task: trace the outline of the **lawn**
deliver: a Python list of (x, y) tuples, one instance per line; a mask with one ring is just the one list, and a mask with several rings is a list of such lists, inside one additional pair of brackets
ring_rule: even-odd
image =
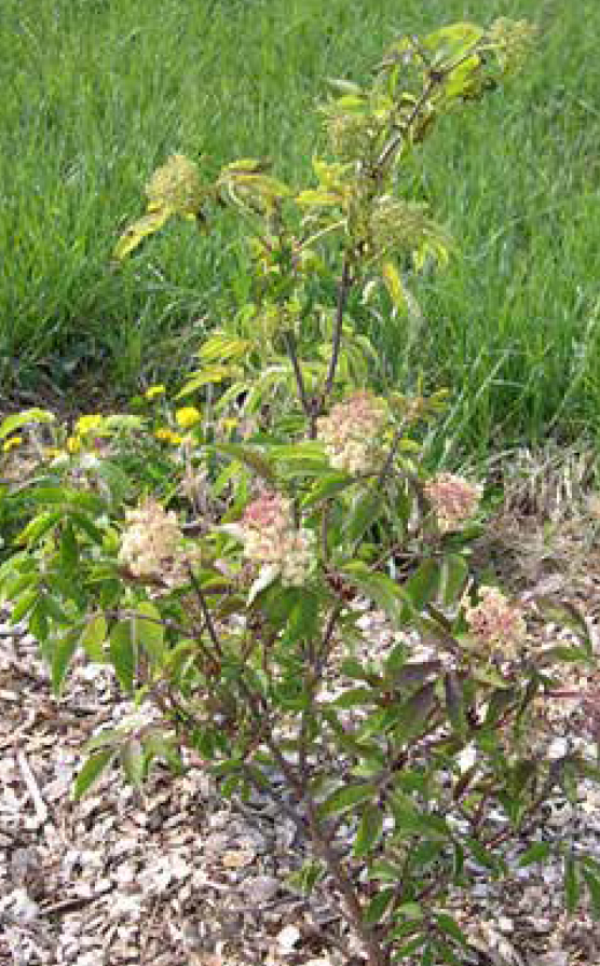
[(562, 441), (596, 434), (600, 426), (600, 371), (598, 253), (600, 249), (599, 64), (596, 47), (600, 18), (598, 0), (476, 0), (402, 0), (353, 0), (222, 0), (3, 0), (0, 16), (0, 76), (4, 93), (0, 106), (0, 251), (0, 406), (7, 407), (18, 393), (36, 395), (53, 387), (70, 397), (84, 379), (124, 398), (160, 377), (176, 385), (203, 333), (243, 295), (245, 268), (236, 228), (227, 220), (200, 237), (191, 225), (174, 225), (120, 269), (111, 264), (111, 251), (123, 225), (143, 210), (142, 186), (153, 169), (175, 150), (200, 158), (209, 174), (236, 157), (272, 157), (278, 174), (299, 185), (309, 181), (311, 156), (322, 142), (315, 105), (327, 95), (326, 77), (362, 78), (399, 32), (419, 32), (457, 19), (530, 18), (540, 25), (539, 45), (524, 74), (482, 102), (445, 121), (426, 145), (409, 178), (456, 237), (457, 250), (446, 271), (410, 282), (424, 314), (418, 333), (405, 323), (371, 319), (371, 333), (398, 387), (410, 391), (422, 377), (428, 387), (448, 386), (452, 401), (442, 430), (456, 452), (482, 457), (501, 446), (539, 442), (549, 432)]

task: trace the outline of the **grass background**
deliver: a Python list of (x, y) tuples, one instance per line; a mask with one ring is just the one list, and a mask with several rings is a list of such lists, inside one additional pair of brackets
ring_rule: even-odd
[(483, 102), (443, 122), (423, 150), (422, 186), (435, 212), (459, 240), (459, 253), (445, 272), (412, 285), (427, 320), (407, 359), (403, 325), (377, 325), (372, 334), (401, 388), (409, 391), (422, 374), (429, 386), (449, 386), (453, 399), (443, 428), (452, 448), (478, 456), (517, 443), (537, 444), (548, 432), (563, 440), (600, 434), (600, 115), (599, 0), (384, 0), (151, 0), (1, 0), (0, 31), (0, 405), (57, 391), (67, 399), (86, 385), (124, 396), (160, 378), (174, 380), (243, 273), (235, 234), (227, 224), (200, 240), (191, 225), (174, 225), (118, 271), (111, 267), (110, 252), (123, 225), (143, 210), (142, 186), (154, 168), (175, 150), (204, 158), (209, 169), (243, 156), (269, 156), (276, 162), (276, 173), (299, 185), (310, 179), (310, 159), (321, 137), (314, 105), (327, 95), (326, 77), (364, 78), (390, 41), (403, 32), (420, 32), (458, 19), (531, 18), (541, 27), (538, 49), (523, 75)]

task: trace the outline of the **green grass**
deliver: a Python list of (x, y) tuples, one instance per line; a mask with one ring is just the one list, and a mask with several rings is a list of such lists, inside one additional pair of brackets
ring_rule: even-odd
[(109, 255), (122, 225), (142, 211), (142, 187), (150, 172), (174, 150), (201, 156), (210, 171), (239, 156), (270, 156), (280, 174), (300, 185), (310, 177), (310, 158), (320, 136), (314, 106), (326, 93), (325, 77), (361, 78), (398, 32), (419, 32), (461, 18), (485, 21), (499, 15), (531, 18), (542, 26), (539, 48), (523, 76), (482, 103), (444, 121), (424, 149), (421, 188), (459, 242), (459, 252), (445, 272), (413, 283), (427, 320), (406, 360), (407, 334), (401, 325), (374, 325), (373, 336), (402, 387), (409, 390), (422, 374), (428, 386), (449, 386), (453, 399), (444, 428), (451, 447), (479, 455), (515, 442), (536, 443), (548, 432), (568, 439), (600, 430), (600, 271), (600, 108), (600, 62), (596, 50), (600, 13), (598, 0), (429, 0), (250, 0), (3, 0), (0, 16), (0, 252), (0, 377), (4, 402), (15, 389), (36, 394), (51, 382), (66, 393), (88, 372), (122, 394), (185, 366), (203, 331), (213, 323), (240, 270), (237, 239), (228, 222), (199, 240), (191, 226), (173, 226), (117, 272)]

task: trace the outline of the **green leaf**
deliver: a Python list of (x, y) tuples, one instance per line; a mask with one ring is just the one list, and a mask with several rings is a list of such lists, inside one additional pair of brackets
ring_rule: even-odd
[(496, 873), (504, 868), (504, 863), (500, 856), (490, 851), (476, 839), (469, 836), (465, 836), (463, 842), (467, 847), (478, 863)]
[(134, 737), (129, 740), (121, 747), (120, 754), (121, 764), (128, 780), (134, 787), (139, 789), (142, 785), (145, 771), (145, 758), (144, 749), (139, 739)]
[(375, 787), (369, 783), (362, 783), (360, 784), (343, 786), (335, 790), (319, 807), (319, 812), (322, 817), (326, 817), (334, 814), (341, 814), (352, 809), (370, 799), (374, 798), (376, 794)]
[(79, 643), (79, 635), (77, 631), (70, 630), (55, 641), (52, 654), (52, 664), (51, 668), (52, 676), (52, 684), (53, 690), (56, 695), (60, 694), (66, 673), (69, 665)]
[(34, 606), (38, 600), (39, 594), (38, 588), (36, 587), (22, 594), (15, 602), (10, 614), (9, 620), (12, 625), (16, 624), (23, 619)]
[(220, 453), (234, 458), (247, 466), (271, 485), (274, 485), (276, 481), (276, 475), (273, 467), (263, 453), (256, 448), (233, 443), (219, 443), (208, 448), (218, 454)]
[(422, 687), (405, 702), (398, 711), (397, 718), (398, 722), (395, 734), (397, 740), (405, 741), (417, 734), (422, 730), (434, 710), (438, 707), (438, 703), (435, 691), (435, 682), (431, 682)]
[(109, 652), (119, 682), (126, 691), (132, 692), (136, 662), (134, 640), (131, 621), (127, 620), (115, 624), (110, 633), (109, 642)]
[(346, 709), (363, 706), (368, 704), (372, 704), (375, 699), (374, 692), (368, 688), (357, 687), (349, 689), (344, 692), (334, 699), (333, 704), (336, 708)]
[(381, 516), (385, 508), (385, 504), (380, 494), (369, 491), (360, 494), (353, 502), (344, 523), (344, 533), (351, 542), (359, 541)]
[(287, 877), (288, 882), (292, 888), (296, 889), (306, 896), (309, 896), (318, 882), (324, 877), (325, 871), (322, 863), (313, 860), (309, 860), (302, 865), (302, 867)]
[(103, 614), (97, 614), (88, 621), (80, 637), (79, 642), (80, 646), (84, 649), (90, 660), (97, 663), (104, 663), (106, 659), (104, 648), (103, 646), (107, 636), (107, 622)]
[(60, 523), (64, 517), (62, 511), (45, 511), (33, 517), (15, 540), (20, 545), (33, 545), (46, 533)]
[(141, 601), (136, 607), (136, 616), (132, 618), (132, 629), (135, 641), (144, 649), (153, 663), (160, 665), (165, 654), (164, 628), (161, 614), (156, 605), (149, 601)]
[(36, 407), (5, 417), (0, 424), (0, 440), (5, 438), (12, 433), (23, 427), (33, 423), (48, 423), (56, 421), (56, 416), (50, 412)]
[(416, 611), (422, 611), (425, 607), (437, 594), (440, 578), (439, 564), (436, 560), (428, 559), (423, 562), (409, 579), (404, 583), (403, 588), (404, 593)]
[(374, 925), (380, 922), (384, 917), (396, 894), (396, 888), (392, 886), (381, 889), (368, 904), (364, 913), (364, 921), (370, 925)]
[(383, 821), (384, 815), (382, 809), (375, 805), (370, 805), (365, 808), (361, 817), (354, 842), (353, 851), (354, 858), (361, 858), (367, 855), (377, 844), (381, 837), (383, 829)]
[(400, 617), (402, 605), (405, 599), (402, 590), (392, 579), (381, 573), (374, 573), (362, 561), (356, 560), (346, 564), (341, 569), (341, 574), (362, 593), (375, 602), (380, 609), (384, 610), (395, 624), (401, 623)]
[(438, 926), (446, 935), (465, 948), (468, 948), (468, 940), (456, 921), (453, 917), (445, 913), (439, 913), (435, 915), (435, 920)]
[(447, 26), (443, 27), (425, 36), (421, 42), (422, 47), (433, 54), (434, 65), (448, 64), (448, 66), (464, 57), (472, 50), (483, 35), (483, 29), (476, 24), (469, 22), (457, 22)]
[(441, 566), (440, 581), (440, 594), (442, 606), (448, 608), (453, 606), (461, 596), (464, 590), (469, 574), (469, 570), (468, 565), (464, 558), (456, 554), (451, 554), (444, 558)]
[(328, 499), (336, 495), (351, 486), (356, 480), (346, 474), (338, 472), (328, 472), (327, 474), (316, 479), (312, 489), (307, 495), (302, 503), (302, 507), (308, 507)]
[(525, 867), (534, 863), (543, 861), (550, 855), (552, 848), (551, 844), (548, 842), (536, 842), (527, 849), (519, 858), (519, 867)]
[(173, 214), (170, 208), (165, 208), (146, 214), (127, 227), (120, 237), (114, 249), (113, 256), (118, 260), (122, 260), (137, 248), (149, 236), (159, 231)]
[(570, 853), (565, 857), (563, 881), (567, 913), (572, 914), (577, 907), (580, 897), (580, 886), (578, 876), (578, 868), (574, 857)]
[(76, 800), (79, 800), (99, 778), (103, 772), (116, 756), (116, 751), (112, 748), (97, 752), (88, 758), (79, 772), (74, 785), (74, 796)]
[(595, 919), (600, 921), (600, 878), (594, 875), (590, 870), (583, 868), (582, 873), (588, 890), (592, 914)]
[(460, 680), (456, 672), (450, 671), (444, 677), (444, 687), (447, 712), (454, 731), (462, 738), (466, 737), (468, 730), (468, 725), (466, 716), (464, 691)]

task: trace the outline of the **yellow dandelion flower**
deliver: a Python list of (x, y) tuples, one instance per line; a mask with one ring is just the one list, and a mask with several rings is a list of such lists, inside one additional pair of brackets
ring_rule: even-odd
[(19, 436), (14, 436), (4, 441), (2, 448), (4, 453), (8, 453), (17, 448), (23, 444), (23, 437)]
[(66, 441), (66, 449), (69, 454), (74, 455), (80, 452), (82, 447), (81, 439), (76, 435), (72, 436), (69, 436)]
[(159, 397), (164, 395), (166, 392), (166, 388), (163, 384), (158, 384), (152, 386), (148, 388), (144, 394), (144, 398), (148, 400), (152, 400)]
[(198, 423), (201, 418), (200, 412), (194, 406), (180, 408), (176, 411), (175, 416), (178, 426), (184, 429), (189, 429)]
[(155, 438), (162, 442), (168, 443), (174, 445), (180, 445), (183, 440), (181, 436), (168, 428), (164, 427), (157, 429), (154, 433)]
[(75, 431), (78, 436), (82, 436), (102, 429), (104, 424), (104, 417), (97, 414), (91, 414), (89, 415), (84, 415), (77, 420), (75, 427)]

